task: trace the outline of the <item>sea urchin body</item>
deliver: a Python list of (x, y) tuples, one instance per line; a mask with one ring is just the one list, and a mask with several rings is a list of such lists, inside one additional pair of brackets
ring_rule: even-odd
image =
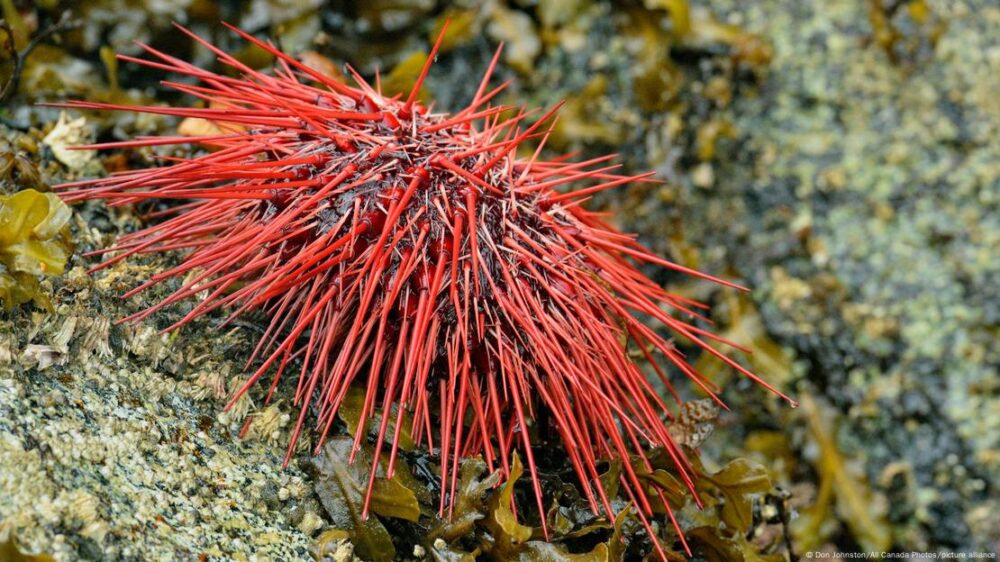
[[(158, 214), (161, 222), (121, 237), (102, 267), (137, 254), (186, 250), (180, 264), (154, 275), (126, 297), (169, 279), (184, 279), (183, 285), (159, 303), (124, 320), (139, 321), (179, 301), (201, 297), (170, 330), (222, 308), (228, 311), (223, 324), (257, 308), (271, 319), (250, 360), (256, 367), (237, 397), (270, 372), (272, 393), (286, 370), (298, 370), (294, 400), (300, 409), (292, 440), (297, 439), (312, 408), (321, 444), (352, 384), (366, 388), (361, 421), (380, 417), (376, 452), (388, 452), (391, 475), (405, 411), (416, 439), (440, 454), (443, 512), (457, 480), (459, 458), (480, 453), (490, 466), (507, 474), (513, 450), (521, 451), (534, 480), (539, 510), (545, 513), (530, 442), (533, 422), (544, 416), (561, 441), (593, 510), (612, 510), (596, 468), (600, 458), (645, 459), (644, 450), (662, 447), (673, 459), (685, 484), (694, 486), (690, 467), (666, 428), (671, 412), (626, 350), (633, 349), (643, 357), (678, 401), (663, 365), (671, 365), (715, 397), (711, 387), (674, 346), (640, 319), (651, 318), (755, 380), (759, 379), (707, 343), (717, 337), (674, 314), (696, 319), (703, 305), (665, 291), (636, 268), (646, 262), (726, 284), (655, 256), (580, 204), (595, 192), (650, 177), (618, 175), (605, 157), (582, 162), (540, 159), (550, 117), (489, 104), (504, 87), (488, 88), (495, 57), (469, 106), (454, 114), (435, 113), (415, 100), (437, 46), (409, 96), (388, 97), (355, 74), (356, 86), (349, 86), (315, 71), (267, 43), (232, 29), (278, 58), (274, 74), (259, 73), (191, 34), (239, 74), (238, 78), (212, 73), (144, 45), (152, 59), (119, 58), (196, 79), (199, 84), (165, 83), (207, 102), (207, 108), (131, 107), (71, 101), (65, 107), (125, 110), (205, 119), (216, 123), (221, 132), (205, 136), (140, 138), (90, 148), (190, 145), (212, 148), (191, 159), (169, 158), (169, 165), (59, 186), (67, 201), (100, 198), (122, 205), (149, 199), (177, 199), (186, 201)], [(645, 515), (651, 512), (649, 493), (628, 461), (624, 463), (621, 486)], [(516, 155), (526, 139), (541, 139), (530, 158)], [(556, 190), (581, 183), (590, 184), (571, 191)]]

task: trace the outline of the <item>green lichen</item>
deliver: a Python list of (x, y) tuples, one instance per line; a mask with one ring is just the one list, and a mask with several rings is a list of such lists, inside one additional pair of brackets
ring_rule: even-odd
[(41, 307), (52, 308), (38, 281), (39, 276), (55, 276), (63, 273), (67, 260), (73, 249), (68, 226), (71, 215), (69, 207), (53, 194), (27, 189), (8, 196), (0, 196), (0, 301), (7, 310), (28, 302), (34, 302)]

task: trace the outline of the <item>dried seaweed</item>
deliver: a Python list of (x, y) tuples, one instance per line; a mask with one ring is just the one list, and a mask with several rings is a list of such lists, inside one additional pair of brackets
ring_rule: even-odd
[[(314, 466), (318, 474), (315, 485), (316, 491), (335, 528), (346, 531), (360, 556), (375, 561), (392, 561), (396, 551), (389, 533), (377, 517), (365, 517), (363, 512), (368, 481), (373, 461), (370, 448), (362, 446), (353, 462), (349, 462), (354, 440), (344, 436), (331, 439), (324, 445), (322, 453), (314, 459)], [(421, 509), (414, 491), (403, 484), (400, 477), (386, 479), (382, 460), (380, 461), (375, 482), (372, 488), (370, 509), (375, 515), (415, 522), (419, 520)], [(409, 470), (404, 466), (399, 466), (400, 471)]]
[[(439, 504), (436, 458), (418, 449), (401, 453), (393, 479), (384, 478), (385, 457), (377, 470), (369, 520), (362, 517), (364, 491), (371, 469), (373, 430), (369, 427), (353, 465), (349, 459), (354, 440), (348, 436), (334, 437), (314, 463), (318, 472), (316, 492), (330, 515), (336, 532), (320, 538), (325, 550), (332, 550), (343, 537), (349, 537), (361, 557), (383, 561), (416, 548), (438, 562), (493, 560), (602, 562), (645, 559), (656, 551), (649, 533), (636, 516), (635, 508), (617, 485), (623, 473), (622, 461), (609, 461), (600, 477), (615, 514), (594, 513), (579, 484), (566, 475), (573, 473), (560, 454), (546, 459), (538, 474), (548, 506), (544, 514), (537, 512), (530, 481), (522, 477), (524, 470), (518, 454), (512, 455), (510, 475), (504, 480), (499, 470), (490, 474), (482, 458), (467, 458), (461, 463), (455, 499), (445, 498), (443, 513)], [(705, 509), (701, 510), (692, 502), (669, 454), (661, 449), (649, 452), (650, 468), (637, 458), (629, 459), (635, 472), (649, 487), (659, 543), (670, 560), (685, 560), (682, 543), (670, 524), (666, 506), (652, 490), (662, 490), (671, 510), (676, 514), (696, 555), (715, 560), (770, 561), (776, 554), (758, 552), (759, 546), (745, 540), (761, 522), (755, 515), (762, 498), (773, 491), (772, 479), (765, 468), (747, 459), (738, 458), (714, 473), (701, 466), (696, 449), (687, 447), (684, 451), (701, 477), (696, 487)], [(670, 431), (687, 443), (697, 445), (709, 435), (718, 410), (698, 400), (685, 407)], [(340, 415), (352, 433), (357, 430), (360, 391), (351, 390)], [(546, 541), (539, 522), (545, 517), (550, 535)], [(768, 544), (769, 551), (780, 547)]]
[(71, 20), (69, 12), (65, 12), (58, 22), (43, 31), (29, 41), (25, 41), (26, 34), (20, 19), (14, 17), (17, 13), (10, 4), (5, 4), (3, 12), (12, 18), (9, 22), (5, 19), (0, 21), (0, 30), (4, 31), (7, 38), (4, 47), (8, 55), (13, 61), (13, 68), (9, 77), (6, 82), (0, 90), (0, 103), (4, 102), (18, 87), (25, 61), (32, 51), (51, 35), (72, 29), (79, 26), (80, 22), (76, 20)]
[[(819, 454), (815, 465), (820, 481), (820, 489), (815, 504), (802, 513), (800, 518), (793, 522), (793, 533), (804, 551), (816, 548), (826, 534), (820, 530), (830, 518), (839, 515), (864, 551), (886, 551), (892, 544), (892, 532), (888, 522), (876, 506), (875, 494), (864, 478), (854, 474), (848, 468), (846, 459), (837, 446), (832, 432), (831, 413), (809, 394), (803, 394), (802, 405), (813, 440), (819, 446)], [(830, 509), (831, 505), (836, 505), (836, 510)]]

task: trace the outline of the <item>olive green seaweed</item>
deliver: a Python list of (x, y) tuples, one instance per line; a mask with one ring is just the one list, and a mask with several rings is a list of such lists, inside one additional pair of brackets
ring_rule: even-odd
[(68, 206), (52, 193), (42, 193), (33, 189), (27, 189), (8, 196), (0, 196), (0, 300), (7, 311), (29, 301), (46, 308), (52, 308), (38, 281), (39, 276), (57, 276), (63, 273), (67, 261), (73, 250), (68, 224), (72, 214)]

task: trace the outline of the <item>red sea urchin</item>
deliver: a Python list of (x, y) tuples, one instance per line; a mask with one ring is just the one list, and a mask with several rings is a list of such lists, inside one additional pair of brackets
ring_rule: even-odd
[[(311, 405), (315, 408), (321, 445), (352, 382), (366, 386), (362, 422), (382, 412), (375, 457), (389, 441), (389, 475), (393, 472), (403, 411), (411, 413), (414, 437), (441, 456), (442, 513), (455, 487), (460, 457), (479, 454), (506, 475), (513, 448), (525, 455), (540, 512), (545, 513), (527, 428), (541, 410), (548, 416), (595, 512), (612, 509), (596, 470), (599, 458), (637, 458), (649, 465), (643, 450), (661, 446), (673, 459), (684, 482), (693, 490), (693, 471), (667, 430), (668, 408), (626, 351), (628, 345), (639, 351), (675, 398), (680, 401), (653, 355), (657, 353), (715, 398), (711, 386), (672, 345), (636, 316), (651, 317), (780, 396), (780, 392), (707, 344), (722, 339), (669, 313), (698, 317), (703, 305), (665, 291), (642, 274), (633, 263), (650, 263), (731, 286), (736, 286), (658, 258), (580, 204), (596, 192), (651, 176), (619, 176), (606, 157), (576, 163), (539, 159), (548, 131), (541, 129), (555, 109), (526, 126), (531, 111), (504, 118), (509, 109), (488, 104), (506, 85), (488, 89), (499, 49), (469, 106), (452, 115), (432, 111), (415, 100), (440, 43), (440, 37), (409, 96), (387, 97), (352, 71), (356, 85), (348, 87), (232, 26), (231, 30), (277, 57), (273, 75), (256, 71), (182, 28), (240, 76), (218, 75), (141, 44), (152, 60), (120, 56), (124, 60), (197, 79), (200, 85), (166, 82), (168, 86), (208, 102), (208, 108), (134, 107), (75, 101), (64, 107), (133, 111), (205, 119), (218, 123), (222, 133), (190, 137), (153, 137), (97, 145), (88, 148), (144, 147), (186, 144), (213, 148), (193, 158), (164, 158), (171, 164), (58, 186), (67, 200), (104, 199), (119, 205), (150, 199), (189, 200), (157, 214), (163, 221), (123, 237), (105, 252), (119, 252), (94, 269), (140, 254), (186, 249), (182, 263), (157, 274), (125, 295), (131, 296), (168, 279), (185, 279), (183, 285), (159, 303), (123, 320), (140, 321), (169, 305), (204, 294), (168, 331), (222, 308), (230, 310), (224, 324), (253, 309), (264, 310), (271, 319), (250, 360), (260, 366), (237, 393), (237, 398), (275, 367), (268, 399), (293, 359), (301, 361), (294, 400), (300, 409), (286, 463)], [(631, 464), (625, 461), (620, 483), (649, 526), (650, 501)], [(541, 142), (530, 158), (517, 157), (515, 150), (531, 137)], [(555, 188), (583, 180), (597, 183), (564, 193)], [(397, 421), (393, 435), (386, 434), (394, 410)]]

